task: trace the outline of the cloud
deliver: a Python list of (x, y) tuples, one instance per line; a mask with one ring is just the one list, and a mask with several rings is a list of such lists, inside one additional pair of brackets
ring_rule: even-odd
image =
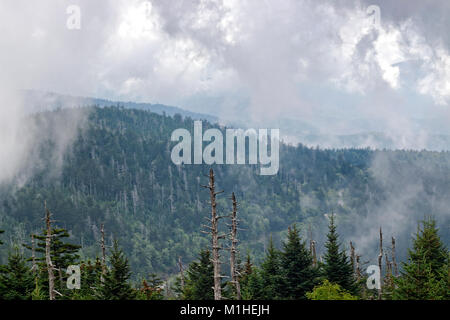
[[(274, 125), (284, 119), (301, 119), (325, 132), (335, 134), (365, 130), (367, 119), (373, 119), (374, 130), (398, 134), (416, 131), (413, 115), (433, 114), (438, 118), (448, 118), (450, 72), (448, 28), (449, 3), (444, 0), (428, 5), (423, 1), (338, 1), (284, 0), (280, 1), (194, 0), (152, 1), (126, 0), (94, 2), (85, 0), (55, 2), (46, 0), (31, 4), (27, 1), (3, 1), (0, 5), (0, 28), (5, 31), (0, 43), (5, 50), (0, 54), (2, 82), (9, 82), (10, 87), (37, 89), (112, 99), (157, 102), (180, 106), (198, 112), (212, 113), (227, 120), (243, 120), (247, 123), (266, 123)], [(81, 30), (68, 30), (66, 7), (73, 4), (81, 6)], [(378, 5), (380, 9), (380, 24), (374, 24), (375, 15), (367, 12), (369, 5)], [(403, 131), (399, 130), (398, 123), (402, 121)], [(416, 141), (413, 135), (407, 140)], [(426, 134), (428, 129), (420, 127)]]

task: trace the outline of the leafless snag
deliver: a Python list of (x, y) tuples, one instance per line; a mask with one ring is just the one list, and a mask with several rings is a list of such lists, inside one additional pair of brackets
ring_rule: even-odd
[(352, 241), (350, 241), (350, 259), (352, 267), (354, 273), (356, 272), (355, 269), (355, 249), (353, 245)]
[(239, 280), (238, 273), (236, 266), (236, 262), (237, 242), (238, 244), (237, 235), (237, 223), (238, 225), (237, 216), (237, 203), (236, 198), (234, 192), (232, 194), (232, 203), (233, 207), (231, 219), (231, 240), (230, 257), (231, 277), (232, 281), (231, 281), (235, 288), (236, 292), (236, 296), (237, 300), (241, 300), (241, 293)]
[(217, 205), (216, 200), (216, 195), (221, 193), (224, 191), (218, 192), (215, 191), (215, 186), (214, 173), (212, 167), (209, 172), (209, 182), (208, 186), (202, 186), (209, 189), (210, 191), (211, 217), (210, 221), (211, 225), (209, 228), (212, 240), (212, 261), (214, 269), (214, 300), (222, 300), (221, 289), (221, 280), (222, 276), (220, 274), (220, 256), (219, 251), (222, 249), (219, 245), (219, 239), (224, 238), (224, 235), (218, 235), (218, 222), (221, 217), (217, 215), (216, 208)]
[(316, 241), (312, 240), (311, 241), (311, 245), (310, 243), (312, 257), (313, 261), (313, 267), (317, 267), (317, 263), (316, 246)]
[(392, 261), (395, 278), (399, 276), (398, 270), (398, 266), (396, 260), (396, 252), (395, 250), (396, 242), (394, 237), (392, 237)]
[[(379, 247), (380, 249), (378, 257), (378, 264), (380, 272), (380, 276), (382, 273), (382, 267), (383, 249), (383, 242), (382, 229), (380, 226), (380, 238)], [(382, 287), (380, 284), (380, 288), (378, 291), (378, 299), (381, 300), (382, 298)]]
[(105, 235), (104, 224), (101, 224), (101, 243), (102, 257), (101, 261), (102, 273), (100, 279), (103, 284), (104, 281), (104, 276), (105, 276), (107, 271), (106, 264), (106, 254)]
[(53, 271), (54, 267), (52, 263), (50, 254), (51, 242), (51, 236), (52, 238), (51, 229), (51, 219), (50, 221), (51, 214), (47, 207), (45, 202), (45, 208), (46, 214), (45, 218), (46, 224), (46, 244), (45, 248), (46, 264), (48, 272), (49, 284), (49, 296), (50, 300), (54, 300), (55, 298), (55, 289), (54, 285), (55, 277)]
[(185, 282), (184, 273), (183, 267), (181, 259), (181, 256), (179, 256), (178, 261), (179, 269), (180, 273), (181, 289), (183, 290), (185, 286)]
[(34, 234), (31, 234), (32, 250), (32, 269), (31, 267), (32, 272), (36, 272), (37, 270), (36, 258), (35, 251), (35, 241)]

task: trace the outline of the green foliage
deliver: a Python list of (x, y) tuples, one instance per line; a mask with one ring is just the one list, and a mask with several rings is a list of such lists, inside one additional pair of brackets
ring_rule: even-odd
[(0, 270), (0, 299), (9, 300), (31, 300), (34, 287), (34, 278), (21, 253), (16, 249), (14, 252), (9, 254), (7, 266), (3, 266)]
[(117, 240), (114, 241), (113, 249), (109, 257), (110, 268), (109, 268), (104, 277), (104, 281), (98, 290), (99, 294), (99, 299), (104, 300), (131, 300), (136, 298), (136, 292), (131, 286), (128, 281), (130, 277), (130, 270), (128, 260), (121, 249), (119, 248)]
[[(54, 267), (55, 279), (55, 288), (62, 296), (56, 294), (56, 299), (68, 299), (74, 292), (71, 290), (67, 289), (66, 281), (68, 276), (65, 271), (69, 265), (77, 264), (80, 257), (78, 253), (81, 247), (81, 246), (66, 242), (70, 235), (66, 229), (54, 227), (51, 231), (52, 236), (50, 250), (50, 257)], [(37, 241), (35, 249), (37, 266), (39, 270), (38, 275), (41, 289), (48, 295), (48, 275), (45, 257), (45, 251), (46, 231), (43, 229), (41, 235), (34, 235), (34, 237)], [(25, 244), (22, 245), (26, 248), (32, 250), (32, 246)]]
[(143, 280), (142, 283), (141, 287), (138, 292), (138, 299), (143, 300), (162, 300), (164, 299), (163, 290), (163, 281), (155, 274), (150, 274), (148, 279), (147, 280)]
[(210, 252), (207, 250), (202, 250), (199, 256), (199, 260), (191, 263), (186, 273), (185, 283), (185, 287), (183, 291), (183, 299), (190, 300), (214, 300), (214, 291), (213, 293), (214, 282), (213, 278), (214, 274), (214, 269), (211, 260)]
[[(51, 240), (50, 253), (52, 262), (56, 269), (66, 269), (70, 265), (75, 264), (78, 260), (80, 256), (79, 256), (78, 252), (81, 247), (80, 245), (77, 245), (66, 242), (66, 239), (70, 237), (70, 236), (66, 229), (60, 228), (52, 228), (51, 233)], [(46, 230), (42, 230), (41, 235), (34, 235), (34, 238), (37, 239), (37, 245), (34, 251), (38, 254), (41, 253), (41, 257), (37, 257), (35, 261), (40, 262), (41, 265), (45, 265), (45, 254)], [(24, 247), (31, 250), (31, 246), (24, 244)]]
[(403, 263), (403, 269), (399, 278), (395, 280), (397, 287), (393, 295), (394, 299), (424, 300), (445, 299), (450, 299), (449, 290), (450, 283), (449, 280), (449, 252), (444, 246), (438, 234), (438, 230), (434, 219), (429, 219), (422, 221), (422, 228), (419, 224), (419, 229), (414, 240), (413, 249), (408, 250), (409, 255), (407, 263)]
[(281, 261), (281, 252), (275, 248), (272, 237), (270, 237), (268, 249), (264, 260), (261, 265), (261, 270), (263, 293), (260, 299), (267, 299), (265, 300), (276, 299), (281, 298), (283, 295), (281, 291), (282, 276)]
[(39, 280), (36, 276), (35, 281), (35, 287), (31, 295), (33, 301), (34, 300), (47, 300), (48, 298), (48, 296), (43, 293), (42, 288), (39, 282)]
[[(8, 236), (17, 234), (16, 227), (21, 226), (23, 232), (30, 233), (41, 228), (42, 206), (44, 199), (52, 206), (54, 218), (61, 226), (70, 227), (71, 234), (77, 237), (74, 243), (83, 244), (80, 255), (92, 258), (98, 254), (98, 231), (101, 223), (108, 225), (108, 232), (116, 236), (129, 259), (134, 281), (138, 281), (150, 273), (172, 273), (176, 268), (176, 261), (180, 255), (184, 261), (193, 261), (200, 249), (209, 244), (209, 239), (200, 232), (203, 216), (208, 210), (205, 205), (208, 195), (202, 191), (198, 179), (209, 169), (209, 165), (175, 166), (170, 159), (170, 150), (176, 143), (169, 140), (174, 129), (183, 128), (193, 131), (193, 119), (160, 115), (145, 111), (112, 107), (85, 109), (87, 121), (62, 160), (61, 172), (55, 173), (54, 156), (55, 141), (50, 141), (36, 147), (35, 153), (45, 155), (31, 178), (20, 188), (12, 188), (10, 184), (0, 188), (0, 221)], [(280, 239), (289, 225), (307, 220), (317, 227), (324, 222), (323, 213), (334, 210), (347, 221), (356, 217), (366, 217), (409, 182), (411, 171), (424, 191), (408, 202), (411, 219), (423, 214), (424, 210), (446, 218), (445, 200), (450, 186), (450, 153), (393, 151), (373, 151), (366, 149), (329, 150), (280, 144), (280, 170), (276, 176), (261, 176), (257, 165), (234, 166), (224, 165), (213, 165), (221, 189), (242, 196), (240, 211), (241, 227), (247, 231), (240, 234), (241, 245), (251, 250), (254, 261), (261, 262), (265, 255), (262, 234), (272, 233), (276, 239)], [(374, 160), (384, 157), (394, 175), (395, 184), (379, 182), (370, 169)], [(51, 112), (43, 112), (34, 116), (43, 127), (62, 117), (69, 118), (79, 110), (64, 109)], [(229, 208), (228, 200), (224, 197), (218, 201), (218, 208)], [(203, 122), (204, 129), (222, 127)], [(6, 260), (6, 250), (0, 250), (2, 261)], [(442, 234), (446, 243), (450, 240), (450, 235)], [(399, 238), (399, 244), (405, 241)]]
[(101, 261), (97, 258), (93, 264), (90, 259), (86, 262), (82, 262), (80, 266), (81, 276), (81, 280), (80, 289), (74, 289), (70, 295), (69, 298), (73, 300), (94, 300), (98, 298), (100, 288), (102, 285), (101, 279), (102, 273), (102, 268)]
[(314, 287), (313, 291), (306, 293), (307, 298), (311, 300), (357, 300), (358, 298), (352, 295), (348, 292), (335, 283), (331, 283), (327, 280), (324, 280), (321, 285)]
[(295, 224), (292, 228), (289, 228), (287, 241), (283, 245), (283, 251), (281, 255), (282, 276), (283, 278), (281, 288), (284, 294), (284, 298), (299, 300), (306, 298), (305, 294), (313, 289), (318, 277), (318, 271), (312, 265), (312, 258), (310, 253), (307, 249), (305, 243), (301, 239)]
[(337, 284), (345, 290), (353, 294), (357, 294), (358, 288), (351, 263), (348, 258), (345, 251), (339, 249), (338, 234), (336, 230), (335, 219), (334, 213), (329, 217), (329, 230), (327, 236), (327, 241), (325, 245), (327, 251), (326, 252), (324, 258), (325, 262), (322, 267), (324, 277), (333, 284)]

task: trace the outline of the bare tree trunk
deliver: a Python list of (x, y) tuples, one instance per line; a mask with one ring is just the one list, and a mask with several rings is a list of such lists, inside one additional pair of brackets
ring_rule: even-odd
[(355, 269), (355, 249), (353, 245), (352, 241), (350, 241), (350, 257), (352, 268), (354, 273), (356, 272)]
[(360, 256), (358, 255), (356, 255), (356, 273), (357, 281), (359, 282), (361, 280), (361, 276), (360, 261)]
[(214, 269), (214, 300), (222, 300), (221, 290), (221, 286), (220, 263), (221, 265), (219, 251), (221, 248), (219, 245), (219, 239), (223, 238), (223, 236), (219, 236), (218, 231), (218, 221), (221, 217), (217, 216), (216, 207), (216, 195), (223, 192), (215, 192), (215, 186), (214, 173), (212, 167), (209, 172), (209, 185), (204, 187), (210, 190), (211, 217), (210, 221), (211, 225), (209, 228), (212, 239), (212, 261)]
[(395, 246), (396, 244), (395, 239), (396, 238), (392, 237), (392, 260), (393, 266), (395, 277), (398, 277), (399, 273), (398, 272), (398, 266), (396, 260), (396, 255)]
[(105, 239), (104, 224), (101, 224), (101, 240), (102, 258), (101, 263), (102, 265), (102, 269), (101, 282), (104, 282), (104, 277), (106, 274), (106, 252)]
[(46, 223), (46, 245), (45, 249), (46, 263), (48, 272), (49, 284), (49, 296), (50, 300), (54, 300), (55, 298), (55, 290), (54, 285), (55, 277), (53, 271), (54, 266), (53, 265), (51, 259), (50, 253), (51, 241), (52, 234), (51, 233), (51, 223), (50, 219), (51, 215), (50, 211), (47, 208), (45, 203), (46, 219), (45, 217)]
[[(382, 229), (380, 226), (380, 240), (379, 244), (380, 250), (378, 257), (378, 264), (380, 271), (380, 277), (382, 274), (382, 267), (383, 249), (383, 245), (382, 240), (383, 242), (382, 233)], [(378, 299), (381, 300), (382, 298), (382, 286), (380, 283), (380, 288), (378, 291)]]
[(237, 235), (237, 223), (238, 225), (237, 216), (237, 203), (234, 192), (232, 194), (232, 199), (233, 207), (231, 221), (231, 241), (230, 258), (230, 262), (232, 282), (235, 287), (237, 300), (241, 300), (241, 293), (239, 279), (237, 270), (236, 266), (236, 262), (237, 242), (238, 244)]
[(313, 267), (317, 267), (317, 263), (316, 246), (316, 241), (312, 240), (311, 241), (311, 245), (310, 243), (311, 248), (311, 252), (313, 261)]
[(385, 254), (386, 271), (385, 278), (385, 282), (388, 287), (392, 286), (393, 282), (392, 268), (392, 264), (389, 260), (388, 254), (386, 252)]
[(38, 271), (37, 270), (36, 260), (35, 249), (35, 241), (34, 234), (31, 235), (32, 249), (32, 266), (31, 270), (34, 272)]
[(183, 290), (185, 286), (185, 281), (183, 267), (181, 259), (181, 256), (179, 256), (178, 263), (180, 272), (181, 288)]

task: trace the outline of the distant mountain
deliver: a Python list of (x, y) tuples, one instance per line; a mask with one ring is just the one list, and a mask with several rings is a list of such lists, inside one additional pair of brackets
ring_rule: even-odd
[[(21, 171), (34, 174), (24, 183), (18, 176), (18, 184), (0, 184), (0, 228), (6, 231), (1, 239), (12, 239), (20, 243), (30, 241), (28, 234), (41, 230), (45, 199), (59, 226), (67, 228), (72, 236), (71, 241), (83, 246), (83, 257), (94, 257), (99, 255), (100, 224), (105, 224), (108, 245), (116, 237), (129, 258), (133, 270), (138, 278), (152, 272), (170, 274), (178, 271), (176, 264), (179, 255), (186, 264), (194, 259), (200, 249), (210, 245), (210, 239), (202, 233), (202, 225), (210, 213), (208, 191), (200, 186), (207, 183), (208, 164), (176, 166), (171, 160), (171, 148), (177, 143), (170, 141), (171, 132), (180, 127), (193, 132), (193, 119), (160, 115), (147, 111), (112, 107), (82, 109), (87, 113), (87, 119), (65, 157), (55, 157), (58, 144), (45, 136), (40, 143), (32, 144), (36, 151), (26, 155), (32, 167)], [(450, 152), (373, 151), (366, 149), (328, 150), (280, 144), (280, 170), (275, 176), (260, 176), (258, 165), (213, 165), (216, 175), (217, 189), (226, 191), (218, 197), (217, 207), (220, 214), (225, 216), (230, 210), (230, 193), (234, 192), (240, 204), (238, 213), (242, 229), (239, 234), (241, 258), (249, 251), (256, 263), (260, 262), (270, 235), (278, 247), (284, 239), (288, 227), (296, 222), (305, 240), (310, 236), (307, 230), (311, 229), (312, 236), (317, 242), (318, 253), (322, 254), (328, 222), (325, 214), (332, 212), (337, 214), (338, 228), (344, 246), (351, 240), (365, 260), (376, 264), (379, 226), (387, 237), (396, 236), (399, 260), (404, 259), (418, 220), (427, 215), (436, 216), (444, 243), (450, 244), (449, 224)], [(64, 135), (64, 126), (55, 130), (56, 124), (75, 117), (78, 110), (66, 108), (32, 115), (40, 132), (53, 132), (56, 140)], [(0, 248), (0, 262), (6, 260), (8, 247), (4, 246)], [(203, 127), (224, 128), (204, 122)], [(58, 159), (64, 160), (58, 169)], [(223, 232), (228, 231), (223, 220)]]
[(115, 101), (104, 99), (66, 95), (51, 92), (47, 92), (32, 90), (23, 90), (21, 92), (24, 104), (32, 112), (37, 112), (53, 110), (64, 108), (68, 108), (94, 106), (102, 107), (119, 106), (126, 108), (150, 111), (161, 115), (165, 113), (166, 115), (171, 116), (178, 114), (184, 117), (189, 117), (195, 120), (205, 120), (211, 123), (215, 123), (218, 122), (218, 118), (212, 115), (197, 113), (185, 110), (181, 108), (177, 107), (160, 104), (142, 103), (126, 101)]

